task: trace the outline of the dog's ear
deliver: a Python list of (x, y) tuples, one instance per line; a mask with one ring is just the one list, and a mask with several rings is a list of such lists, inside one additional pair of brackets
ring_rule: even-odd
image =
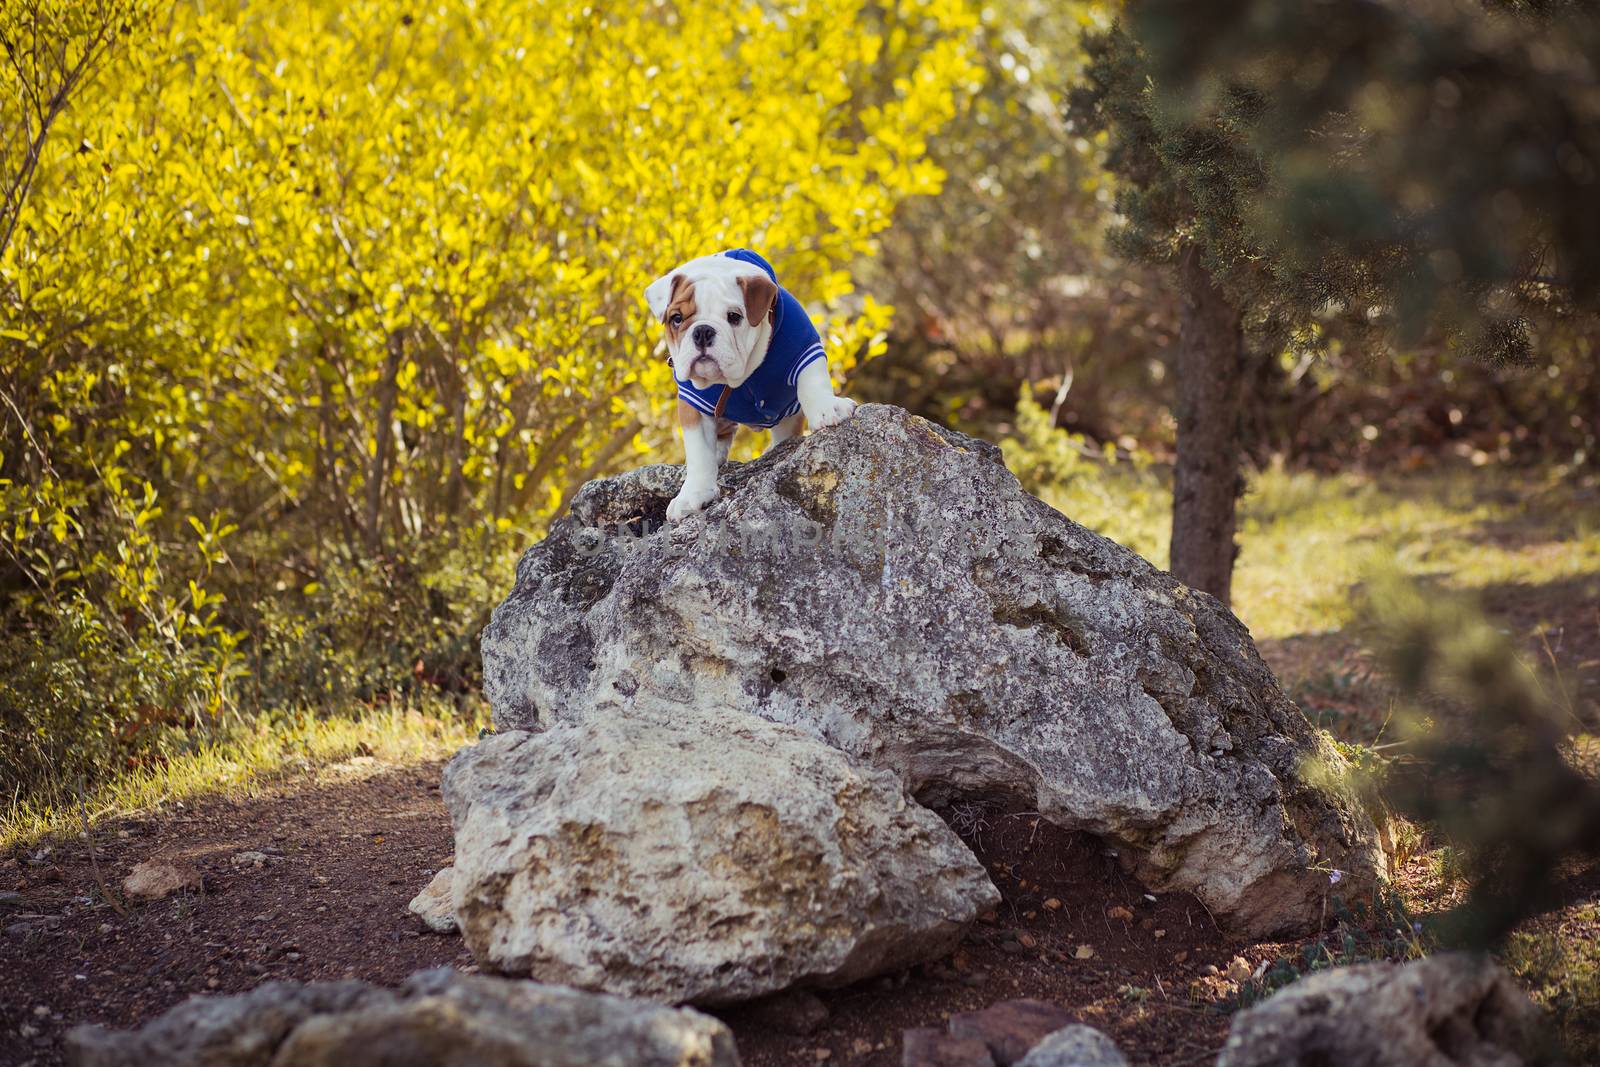
[(778, 286), (764, 273), (740, 277), (738, 283), (744, 295), (746, 317), (752, 326), (759, 326), (774, 308), (778, 293)]
[(680, 284), (687, 280), (681, 272), (675, 271), (658, 279), (647, 287), (644, 295), (652, 315), (657, 320), (663, 320)]

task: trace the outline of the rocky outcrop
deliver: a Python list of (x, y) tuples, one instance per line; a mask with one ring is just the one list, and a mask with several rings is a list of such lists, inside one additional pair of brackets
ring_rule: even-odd
[(79, 1067), (409, 1067), (735, 1067), (739, 1062), (731, 1034), (723, 1024), (698, 1012), (529, 982), (459, 974), (443, 969), (419, 973), (394, 992), (355, 981), (316, 983), (270, 982), (242, 995), (194, 997), (136, 1031), (126, 1032), (80, 1026), (67, 1035), (69, 1061)]
[(1521, 1067), (1523, 1042), (1529, 1037), (1536, 1009), (1504, 972), (1489, 960), (1450, 953), (1402, 965), (1366, 964), (1325, 971), (1304, 978), (1236, 1017), (1217, 1067), (1276, 1067), (1283, 1064), (1337, 1064), (1341, 1067)]
[(640, 693), (625, 713), (533, 734), (517, 731), (495, 735), (460, 753), (445, 770), (444, 790), (455, 830), (453, 911), (473, 956), (492, 970), (672, 1002), (718, 1004), (750, 999), (795, 986), (836, 986), (948, 953), (977, 914), (1000, 900), (981, 865), (942, 820), (909, 800), (895, 776), (859, 763), (799, 730), (732, 711), (695, 710)]
[(640, 705), (724, 709), (799, 727), (837, 749), (894, 773), (925, 803), (978, 794), (1006, 799), (1121, 846), (1151, 889), (1192, 891), (1237, 932), (1264, 935), (1306, 928), (1322, 915), (1332, 870), (1343, 871), (1342, 891), (1359, 897), (1379, 872), (1373, 829), (1351, 799), (1307, 779), (1307, 760), (1324, 760), (1336, 781), (1341, 761), (1281, 691), (1238, 620), (1213, 598), (1188, 589), (1122, 547), (1085, 529), (1021, 490), (994, 447), (888, 407), (868, 405), (844, 424), (779, 447), (758, 461), (725, 469), (723, 498), (679, 525), (662, 525), (682, 468), (655, 466), (587, 485), (547, 538), (521, 558), (514, 589), (483, 634), (485, 685), (501, 728), (523, 730), (619, 719)]

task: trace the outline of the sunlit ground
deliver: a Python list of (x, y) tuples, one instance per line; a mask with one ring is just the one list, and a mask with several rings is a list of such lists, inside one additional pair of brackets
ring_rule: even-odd
[[(1593, 729), (1600, 681), (1600, 485), (1562, 471), (1486, 468), (1388, 475), (1265, 472), (1253, 478), (1243, 501), (1233, 605), (1284, 684), (1322, 725), (1353, 740), (1366, 740), (1361, 731), (1382, 723), (1374, 669), (1356, 624), (1363, 584), (1373, 576), (1397, 573), (1473, 598), (1519, 640), (1531, 662), (1558, 670), (1564, 705)], [(1122, 468), (1041, 495), (1064, 513), (1166, 565), (1170, 496), (1154, 476)]]
[(349, 708), (327, 717), (299, 716), (261, 720), (255, 727), (218, 743), (125, 773), (80, 798), (59, 787), (53, 796), (12, 802), (0, 818), (0, 854), (53, 834), (82, 832), (85, 820), (91, 824), (140, 813), (155, 813), (170, 805), (211, 795), (243, 796), (267, 779), (364, 754), (390, 764), (408, 765), (448, 756), (472, 739), (488, 721), (487, 707), (474, 702), (464, 715), (453, 704), (438, 701), (403, 710)]

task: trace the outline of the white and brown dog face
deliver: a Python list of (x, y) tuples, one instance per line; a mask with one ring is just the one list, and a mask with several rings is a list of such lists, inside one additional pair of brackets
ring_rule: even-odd
[(650, 285), (645, 294), (652, 312), (665, 325), (668, 349), (677, 379), (690, 382), (699, 389), (720, 383), (737, 388), (761, 365), (771, 338), (773, 311), (778, 294), (777, 286), (759, 267), (726, 257), (710, 256), (688, 262)]

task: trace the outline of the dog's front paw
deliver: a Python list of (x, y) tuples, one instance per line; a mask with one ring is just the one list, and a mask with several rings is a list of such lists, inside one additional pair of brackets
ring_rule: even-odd
[(812, 419), (811, 413), (807, 413), (807, 421), (811, 423), (814, 429), (821, 429), (839, 424), (851, 416), (857, 407), (856, 402), (846, 397), (834, 396), (821, 406)]
[(708, 504), (717, 498), (719, 491), (718, 485), (714, 482), (708, 486), (693, 486), (686, 484), (668, 505), (666, 516), (668, 521), (676, 523), (701, 510)]

